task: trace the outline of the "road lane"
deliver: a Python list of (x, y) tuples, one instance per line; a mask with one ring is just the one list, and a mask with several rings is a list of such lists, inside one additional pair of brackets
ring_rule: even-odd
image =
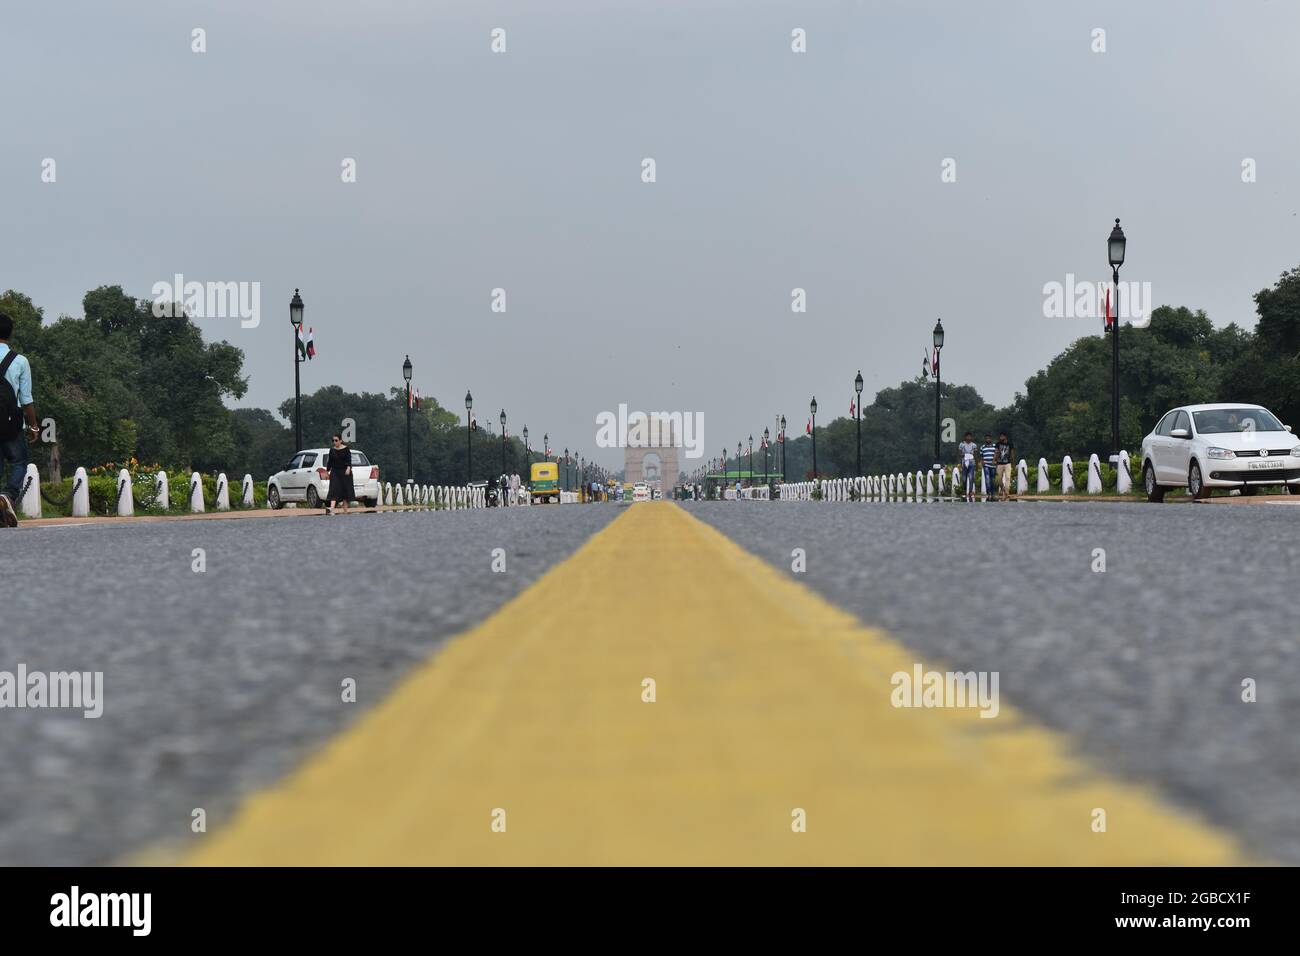
[[(56, 710), (0, 710), (0, 864), (107, 863), (139, 849), (190, 840), (191, 810), (203, 807), (211, 827), (221, 826), (244, 794), (277, 780), (317, 746), (381, 699), (407, 670), (426, 659), (444, 638), (470, 627), (519, 592), (611, 519), (615, 509), (567, 507), (388, 513), (266, 521), (214, 520), (90, 526), (23, 527), (2, 533), (7, 577), (0, 632), (0, 669), (104, 671), (105, 714), (98, 720)], [(343, 704), (339, 685), (345, 676), (357, 680), (358, 704)], [(507, 574), (490, 573), (491, 549), (505, 549)], [(193, 571), (195, 548), (205, 551), (206, 571)]]
[[(1300, 864), (1300, 733), (1300, 622), (1295, 594), (1300, 524), (1289, 507), (1219, 508), (1101, 503), (886, 503), (720, 502), (687, 504), (688, 511), (870, 625), (885, 628), (916, 652), (959, 668), (1000, 671), (1002, 694), (1028, 715), (1069, 735), (1083, 755), (1124, 779), (1156, 785), (1170, 800), (1237, 834), (1256, 855)], [(791, 550), (806, 550), (807, 573), (791, 573)], [(1242, 680), (1257, 681), (1258, 702), (1242, 702)], [(1106, 572), (1093, 572), (1097, 548), (1105, 550)]]

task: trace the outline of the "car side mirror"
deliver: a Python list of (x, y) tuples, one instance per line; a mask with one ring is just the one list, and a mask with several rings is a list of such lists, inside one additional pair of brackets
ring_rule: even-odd
[(1288, 425), (1283, 425), (1284, 429), (1288, 432), (1292, 432), (1292, 426)]
[(1182, 428), (1171, 429), (1170, 436), (1176, 438), (1185, 439), (1189, 437), (1189, 430)]

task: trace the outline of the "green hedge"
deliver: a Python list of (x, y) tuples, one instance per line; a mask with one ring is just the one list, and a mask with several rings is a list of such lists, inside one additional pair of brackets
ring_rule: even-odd
[[(136, 514), (189, 514), (189, 474), (168, 474), (170, 508), (163, 509), (154, 505), (155, 473), (140, 473), (135, 476), (133, 491)], [(93, 475), (88, 478), (90, 514), (100, 516), (117, 516), (117, 477), (110, 475)], [(42, 489), (48, 497), (66, 501), (64, 505), (54, 505), (47, 499), (42, 500), (42, 514), (48, 517), (71, 516), (72, 477), (57, 483), (48, 482), (42, 483)], [(216, 477), (204, 474), (201, 478), (205, 508), (209, 511), (215, 510), (216, 496)], [(230, 481), (228, 493), (232, 510), (249, 510), (242, 507), (241, 480), (240, 476)], [(266, 508), (266, 483), (254, 481), (254, 508)]]

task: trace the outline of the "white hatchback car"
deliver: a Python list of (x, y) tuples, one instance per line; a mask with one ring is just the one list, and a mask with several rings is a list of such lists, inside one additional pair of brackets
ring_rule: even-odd
[(1207, 498), (1213, 488), (1240, 489), (1243, 494), (1253, 494), (1261, 485), (1286, 485), (1294, 492), (1300, 479), (1300, 441), (1266, 409), (1261, 406), (1223, 403), (1182, 406), (1169, 411), (1143, 440), (1141, 448), (1142, 480), (1149, 501), (1161, 501), (1168, 487), (1186, 487), (1193, 498)]
[[(267, 500), (269, 508), (278, 509), (288, 502), (304, 502), (311, 508), (321, 507), (327, 499), (329, 482), (326, 466), (329, 449), (319, 448), (300, 451), (283, 468), (268, 479)], [(371, 464), (363, 453), (354, 448), (351, 452), (354, 499), (369, 507), (377, 507), (381, 494), (378, 467)]]

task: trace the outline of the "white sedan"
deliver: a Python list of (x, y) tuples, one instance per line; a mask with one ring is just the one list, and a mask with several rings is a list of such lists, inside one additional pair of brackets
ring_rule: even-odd
[(1167, 488), (1186, 487), (1193, 498), (1207, 498), (1213, 488), (1240, 489), (1243, 494), (1253, 494), (1260, 485), (1296, 485), (1300, 480), (1300, 441), (1266, 409), (1261, 406), (1223, 403), (1184, 406), (1170, 410), (1143, 440), (1141, 448), (1142, 478), (1148, 501), (1162, 501)]
[[(310, 508), (318, 508), (328, 499), (329, 477), (326, 467), (329, 449), (319, 448), (300, 451), (283, 468), (268, 479), (267, 502), (270, 508), (279, 509), (287, 502), (305, 502)], [(378, 506), (381, 494), (378, 467), (371, 464), (362, 452), (352, 448), (351, 455), (354, 499), (369, 507)]]

